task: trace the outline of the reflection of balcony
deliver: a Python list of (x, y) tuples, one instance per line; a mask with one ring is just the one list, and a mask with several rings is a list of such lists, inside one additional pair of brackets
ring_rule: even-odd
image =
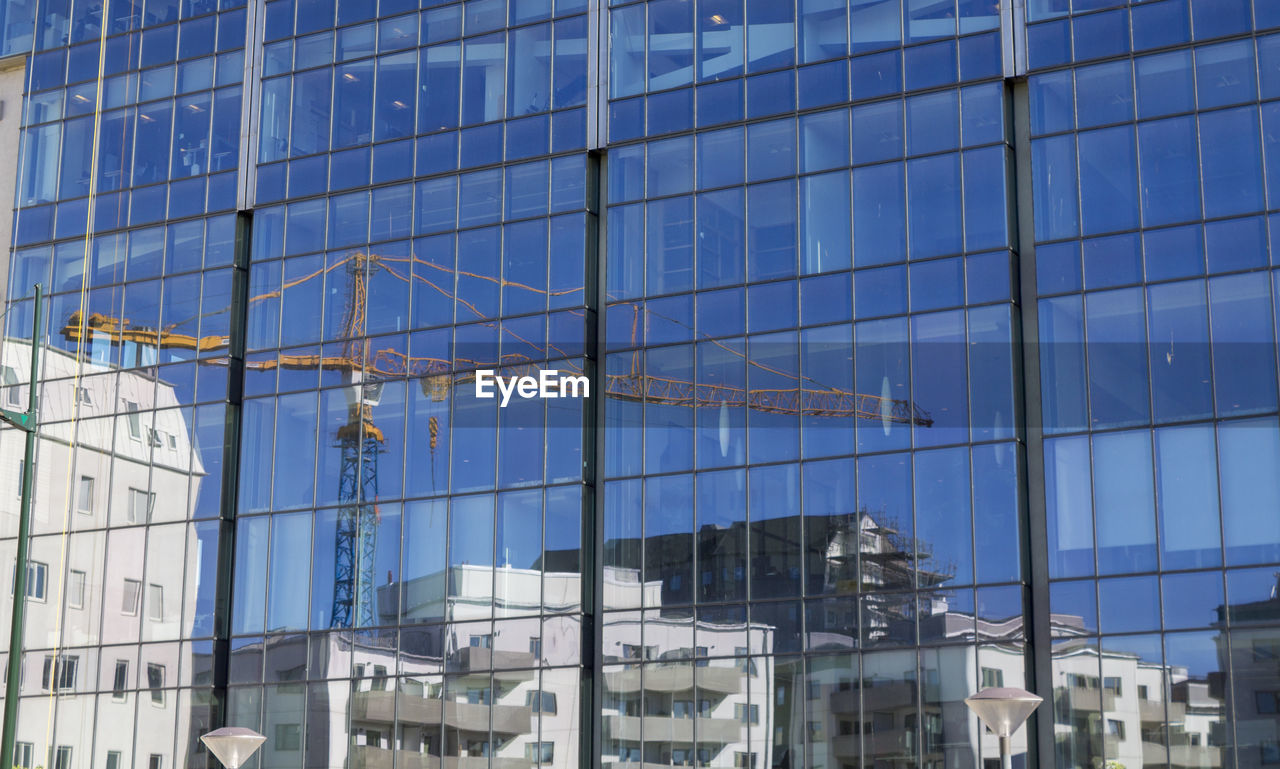
[(1168, 706), (1168, 722), (1173, 723), (1180, 723), (1185, 720), (1186, 712), (1186, 703), (1174, 702), (1165, 702), (1150, 700), (1139, 700), (1139, 715), (1142, 723), (1164, 723), (1166, 719), (1165, 707)]
[(527, 669), (536, 666), (537, 662), (532, 653), (524, 652), (497, 650), (481, 647), (463, 647), (450, 655), (449, 664), (450, 669), (462, 673), (494, 671), (495, 678), (502, 681), (518, 682), (533, 680), (534, 671)]
[(1100, 712), (1104, 710), (1115, 712), (1115, 693), (1098, 689), (1070, 686), (1072, 687), (1055, 687), (1054, 692), (1055, 702), (1058, 708), (1068, 708), (1073, 711), (1082, 712)]
[[(393, 756), (397, 769), (436, 769), (440, 766), (441, 758), (431, 754), (356, 745), (350, 748), (350, 760), (348, 765), (350, 769), (393, 769)], [(443, 757), (443, 767), (454, 769), (529, 769), (531, 762), (525, 759), (516, 758), (458, 757)]]
[[(646, 741), (667, 742), (689, 744), (693, 743), (695, 719), (654, 716), (646, 716), (643, 720), (645, 729), (644, 736)], [(733, 719), (697, 718), (697, 738), (700, 743), (712, 743), (725, 744), (745, 739), (746, 725)], [(626, 739), (625, 735), (633, 735), (635, 741), (639, 741), (641, 718), (636, 716), (604, 715), (603, 722), (605, 733), (616, 739)]]
[[(648, 692), (673, 692), (686, 691), (692, 688), (694, 676), (689, 674), (692, 668), (686, 666), (644, 665), (643, 687)], [(696, 682), (699, 689), (724, 694), (739, 692), (745, 674), (736, 668), (728, 667), (696, 667)], [(641, 690), (641, 668), (634, 667), (624, 670), (605, 673), (605, 689), (613, 693), (633, 693)]]
[[(862, 739), (869, 757), (879, 760), (899, 758), (914, 761), (914, 733), (903, 729), (894, 729), (881, 731), (864, 735)], [(838, 736), (832, 739), (832, 749), (835, 755), (843, 760), (857, 761), (864, 745), (859, 743), (859, 734)]]
[[(499, 757), (485, 757), (481, 756), (463, 757), (446, 756), (442, 760), (442, 769), (529, 769), (533, 766), (529, 760), (521, 758)], [(423, 766), (435, 768), (434, 757), (428, 757), (429, 761)], [(404, 763), (398, 766), (403, 767)]]
[[(914, 706), (916, 699), (916, 689), (913, 683), (895, 683), (885, 685), (864, 687), (861, 691), (863, 703), (862, 707), (868, 711), (877, 710), (888, 710)], [(859, 710), (859, 689), (832, 692), (829, 701), (829, 705), (832, 712), (840, 714), (857, 714)]]
[(530, 733), (532, 711), (528, 706), (472, 704), (402, 695), (399, 699), (399, 714), (396, 713), (396, 693), (388, 691), (371, 691), (354, 693), (351, 705), (353, 720), (391, 724), (398, 718), (399, 722), (431, 726), (441, 724), (442, 710), (445, 727), (470, 732), (484, 732), (492, 728), (495, 733), (513, 735)]
[(1096, 755), (1105, 755), (1109, 757), (1116, 757), (1119, 753), (1122, 739), (1116, 735), (1098, 735), (1094, 734), (1089, 737), (1090, 752)]

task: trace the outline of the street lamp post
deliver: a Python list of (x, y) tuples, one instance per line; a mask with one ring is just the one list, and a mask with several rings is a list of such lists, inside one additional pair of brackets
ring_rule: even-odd
[(964, 700), (966, 704), (999, 738), (1002, 769), (1011, 769), (1010, 742), (1011, 735), (1021, 726), (1042, 701), (1041, 697), (1022, 689), (1014, 688), (991, 687), (984, 689)]
[(224, 727), (203, 735), (200, 739), (221, 763), (228, 769), (237, 769), (249, 759), (266, 740), (264, 736), (250, 729), (242, 727)]

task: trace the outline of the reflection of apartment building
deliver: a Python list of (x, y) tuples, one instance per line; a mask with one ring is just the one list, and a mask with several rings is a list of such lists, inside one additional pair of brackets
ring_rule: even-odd
[[(166, 769), (208, 723), (207, 710), (193, 705), (191, 692), (177, 687), (209, 682), (207, 644), (187, 642), (207, 620), (199, 595), (212, 595), (213, 572), (202, 556), (206, 540), (213, 551), (217, 536), (203, 536), (189, 520), (205, 472), (194, 443), (190, 408), (180, 408), (173, 386), (157, 378), (153, 369), (124, 371), (77, 360), (68, 353), (50, 349), (41, 356), (46, 380), (40, 391), (41, 430), (35, 459), (21, 694), (32, 701), (20, 709), (17, 766), (61, 769), (88, 767)], [(11, 591), (24, 439), (16, 430), (0, 432), (0, 470), (14, 479), (0, 496), (0, 532), (11, 538), (0, 544), (0, 562), (7, 562), (6, 582)], [(25, 410), (29, 344), (11, 339), (4, 343), (0, 367), (6, 385), (0, 392), (6, 408)], [(6, 601), (0, 619), (7, 644), (10, 606)], [(57, 731), (49, 730), (53, 712)]]
[(379, 612), (393, 611), (401, 601), (421, 624), (396, 630), (285, 635), (237, 648), (232, 655), (232, 668), (254, 669), (264, 663), (268, 690), (261, 729), (269, 738), (264, 748), (264, 766), (295, 765), (302, 752), (308, 764), (333, 765), (349, 754), (351, 769), (446, 765), (460, 769), (480, 766), (517, 767), (573, 765), (578, 758), (579, 680), (577, 668), (546, 666), (575, 664), (580, 646), (580, 620), (576, 614), (516, 616), (491, 622), (476, 607), (495, 595), (511, 615), (536, 610), (544, 579), (579, 594), (580, 576), (527, 569), (462, 566), (445, 573), (379, 586), (377, 596)]
[(1161, 661), (1159, 652), (1125, 650), (1123, 643), (1105, 638), (1101, 648), (1097, 639), (1069, 638), (1081, 629), (1078, 618), (1053, 615), (1058, 636), (1067, 637), (1055, 644), (1053, 710), (1059, 763), (1079, 767), (1163, 765), (1209, 769), (1222, 766), (1222, 749), (1228, 739), (1227, 709), (1217, 689), (1207, 681), (1190, 678), (1187, 665)]
[[(1232, 707), (1238, 769), (1258, 769), (1265, 766), (1280, 765), (1280, 635), (1275, 626), (1280, 617), (1280, 571), (1269, 597), (1263, 600), (1229, 605), (1219, 609), (1219, 622), (1230, 622), (1230, 644), (1225, 643), (1225, 633), (1218, 637), (1219, 669), (1233, 671)], [(1224, 684), (1220, 677), (1210, 681), (1210, 693), (1221, 696)]]

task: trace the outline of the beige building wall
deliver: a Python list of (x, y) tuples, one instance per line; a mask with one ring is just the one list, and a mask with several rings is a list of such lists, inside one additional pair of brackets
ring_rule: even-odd
[(0, 266), (0, 300), (8, 296), (7, 287), (12, 238), (13, 212), (19, 162), (20, 138), (26, 55), (22, 54), (0, 59), (0, 248), (3, 254), (3, 262)]

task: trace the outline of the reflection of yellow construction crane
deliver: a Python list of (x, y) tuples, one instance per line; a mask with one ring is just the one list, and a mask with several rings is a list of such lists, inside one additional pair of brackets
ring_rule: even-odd
[[(758, 412), (839, 418), (847, 417), (931, 427), (931, 415), (908, 400), (889, 398), (888, 393), (862, 394), (827, 386), (813, 379), (747, 359), (747, 366), (777, 378), (794, 381), (794, 386), (778, 388), (749, 388), (652, 376), (644, 372), (641, 353), (633, 352), (628, 372), (605, 374), (604, 393), (619, 399), (698, 408), (745, 407)], [(328, 266), (285, 283), (280, 289), (252, 297), (249, 304), (281, 297), (285, 290), (345, 266), (352, 278), (344, 325), (339, 336), (345, 339), (342, 355), (282, 354), (277, 359), (245, 362), (247, 368), (265, 370), (276, 368), (331, 370), (374, 380), (401, 377), (422, 377), (423, 391), (436, 401), (444, 400), (452, 388), (475, 379), (471, 372), (452, 373), (455, 367), (492, 365), (486, 361), (416, 357), (392, 350), (380, 350), (370, 356), (367, 341), (362, 341), (368, 274), (378, 269), (401, 281), (422, 283), (454, 302), (453, 293), (417, 271), (438, 271), (452, 279), (456, 271), (413, 257), (383, 257), (363, 252), (354, 252)], [(224, 334), (197, 338), (172, 331), (179, 323), (160, 329), (132, 326), (129, 321), (92, 313), (82, 325), (80, 312), (74, 312), (62, 330), (70, 342), (106, 336), (109, 340), (204, 352), (228, 348), (229, 340)], [(577, 290), (549, 291), (475, 273), (457, 272), (463, 276), (550, 295)], [(541, 344), (533, 340), (519, 340), (531, 348), (543, 350), (547, 359), (562, 354), (551, 343)], [(525, 355), (505, 355), (498, 365), (528, 365), (535, 359)], [(640, 303), (632, 303), (632, 340), (637, 339), (642, 310)], [(742, 351), (713, 340), (724, 352), (746, 358)], [(458, 300), (459, 305), (482, 319), (483, 313), (467, 301)], [(400, 270), (402, 263), (413, 268), (412, 274)]]

